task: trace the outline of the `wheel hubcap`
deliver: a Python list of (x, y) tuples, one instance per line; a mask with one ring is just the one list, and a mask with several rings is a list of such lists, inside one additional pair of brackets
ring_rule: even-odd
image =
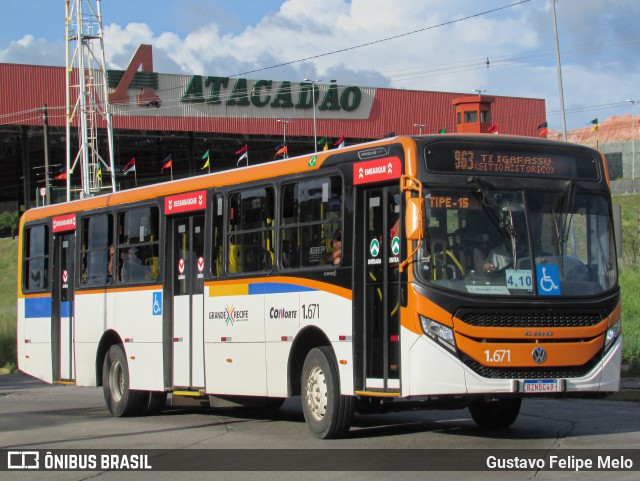
[(112, 361), (109, 377), (112, 398), (117, 402), (118, 402), (122, 399), (125, 387), (124, 383), (125, 383), (122, 366), (120, 362), (116, 361)]
[(326, 413), (328, 401), (326, 380), (325, 375), (321, 368), (317, 367), (314, 367), (308, 377), (306, 385), (306, 400), (308, 409), (315, 421), (322, 421)]

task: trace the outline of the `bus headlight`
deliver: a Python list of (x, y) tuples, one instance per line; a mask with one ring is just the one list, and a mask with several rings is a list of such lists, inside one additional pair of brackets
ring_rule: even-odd
[(617, 339), (621, 332), (621, 319), (608, 329), (606, 333), (605, 346), (605, 350), (608, 350), (616, 339)]
[(455, 353), (455, 342), (453, 329), (424, 316), (420, 315), (421, 325), (424, 333), (429, 337), (440, 343), (442, 345)]

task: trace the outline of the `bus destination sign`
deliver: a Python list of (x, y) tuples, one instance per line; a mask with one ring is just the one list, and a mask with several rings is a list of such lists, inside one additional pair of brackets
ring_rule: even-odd
[(460, 148), (460, 144), (455, 145), (446, 145), (434, 144), (426, 148), (427, 166), (429, 170), (438, 172), (483, 175), (518, 176), (569, 179), (573, 178), (595, 180), (599, 178), (595, 158), (581, 154), (579, 158), (565, 151), (556, 154), (555, 149), (547, 149), (539, 147), (524, 149), (520, 147), (512, 149), (491, 149), (484, 145), (480, 148), (470, 145)]

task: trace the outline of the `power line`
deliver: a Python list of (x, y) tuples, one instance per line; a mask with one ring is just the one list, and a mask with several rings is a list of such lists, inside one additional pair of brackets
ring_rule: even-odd
[(373, 41), (354, 46), (323, 53), (270, 66), (231, 75), (228, 77), (236, 77), (289, 65), (319, 58), (349, 51), (389, 41), (445, 26), (450, 25), (474, 18), (500, 11), (532, 1), (533, 0), (522, 0), (517, 2), (504, 6), (452, 20), (451, 20), (427, 27), (396, 35)]

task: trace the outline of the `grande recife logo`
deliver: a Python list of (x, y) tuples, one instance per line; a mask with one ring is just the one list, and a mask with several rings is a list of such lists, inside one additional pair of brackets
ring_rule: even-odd
[(395, 156), (391, 156), (373, 160), (354, 163), (353, 170), (354, 185), (386, 181), (401, 178), (402, 163), (399, 157)]

